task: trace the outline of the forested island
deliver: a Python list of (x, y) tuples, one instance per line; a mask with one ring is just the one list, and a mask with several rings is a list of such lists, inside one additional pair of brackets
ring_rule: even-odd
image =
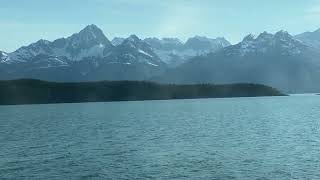
[(94, 102), (123, 101), (154, 100), (185, 99), (208, 98), (244, 97), (273, 96), (281, 96), (286, 95), (273, 88), (264, 85), (254, 84), (236, 84), (222, 85), (204, 84), (186, 85), (164, 84), (159, 84), (150, 82), (138, 81), (111, 81), (89, 82), (65, 83), (49, 82), (30, 79), (19, 79), (21, 80), (0, 81), (0, 105), (34, 104), (67, 103)]

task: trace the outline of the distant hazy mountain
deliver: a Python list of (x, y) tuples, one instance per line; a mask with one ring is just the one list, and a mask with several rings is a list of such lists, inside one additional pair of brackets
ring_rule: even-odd
[(320, 53), (313, 48), (308, 46), (296, 39), (286, 32), (281, 31), (274, 34), (270, 34), (265, 32), (256, 37), (249, 35), (243, 39), (243, 41), (235, 45), (229, 46), (207, 56), (197, 57), (182, 65), (165, 73), (162, 77), (158, 79), (162, 82), (187, 83), (235, 83), (239, 82), (254, 83), (259, 83), (269, 85), (278, 88), (287, 92), (313, 92), (320, 91)]
[(185, 62), (189, 59), (193, 57), (198, 56), (205, 55), (209, 53), (214, 52), (230, 45), (232, 45), (228, 41), (223, 38), (212, 39), (205, 37), (196, 36), (192, 38), (189, 38), (186, 43), (182, 43), (179, 39), (175, 38), (165, 38), (161, 39), (155, 38), (146, 38), (144, 41), (148, 43), (153, 48), (155, 53), (167, 64), (172, 67), (175, 67)]
[(89, 25), (78, 33), (74, 34), (67, 38), (58, 39), (52, 42), (45, 40), (40, 40), (28, 46), (24, 46), (13, 52), (8, 54), (1, 52), (0, 75), (0, 79), (32, 78), (55, 81), (76, 81), (99, 80), (144, 80), (149, 78), (162, 72), (166, 66), (157, 55), (153, 53), (150, 46), (134, 35), (124, 40), (123, 43), (115, 47), (111, 43), (104, 35), (102, 31), (95, 25)]
[(295, 38), (301, 41), (307, 45), (315, 48), (320, 49), (320, 29), (317, 30), (313, 32), (306, 32), (295, 36)]
[(116, 37), (114, 38), (113, 39), (111, 42), (114, 46), (118, 46), (118, 45), (122, 44), (125, 39), (126, 38)]
[(183, 49), (183, 47), (184, 43), (177, 38), (164, 38), (160, 39), (156, 38), (147, 38), (143, 40), (155, 49), (172, 50), (178, 50)]
[(185, 46), (186, 49), (192, 49), (201, 53), (213, 52), (223, 48), (231, 45), (226, 39), (222, 38), (211, 39), (206, 37), (196, 36), (195, 37), (188, 39), (184, 46)]

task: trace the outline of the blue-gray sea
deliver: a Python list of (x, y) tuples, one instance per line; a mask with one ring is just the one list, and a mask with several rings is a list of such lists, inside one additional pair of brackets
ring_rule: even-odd
[(0, 179), (124, 179), (256, 179), (264, 180), (271, 179), (320, 179), (320, 96), (310, 95), (278, 97), (242, 98), (184, 100), (94, 103), (5, 106), (0, 106)]

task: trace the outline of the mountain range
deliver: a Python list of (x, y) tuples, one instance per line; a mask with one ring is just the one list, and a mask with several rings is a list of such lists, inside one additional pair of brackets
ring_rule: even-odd
[[(163, 76), (154, 79), (161, 82), (182, 83), (229, 83), (246, 82), (263, 84), (272, 86), (287, 92), (297, 93), (308, 92), (315, 92), (320, 90), (320, 52), (318, 48), (310, 45), (284, 31), (280, 31), (274, 34), (264, 32), (256, 37), (249, 35), (244, 38), (242, 42), (222, 49), (217, 52), (208, 54), (207, 56), (195, 57), (177, 68), (168, 70)], [(301, 35), (296, 36), (301, 38)]]
[(197, 36), (190, 38), (183, 44), (179, 39), (175, 38), (165, 38), (161, 39), (155, 38), (146, 38), (144, 41), (150, 45), (153, 49), (156, 54), (167, 64), (171, 67), (176, 67), (182, 64), (192, 57), (198, 56), (205, 55), (211, 52), (215, 52), (227, 46), (231, 45), (225, 38), (221, 38), (211, 39), (206, 37)]
[(285, 31), (280, 31), (274, 34), (264, 32), (257, 36), (249, 35), (237, 44), (232, 45), (223, 37), (213, 39), (199, 36), (191, 37), (185, 43), (176, 38), (151, 38), (141, 39), (135, 35), (125, 38), (117, 37), (110, 41), (96, 25), (89, 25), (79, 32), (66, 38), (62, 38), (52, 41), (40, 40), (27, 46), (22, 47), (11, 53), (0, 51), (0, 79), (5, 80), (23, 78), (31, 78), (52, 81), (67, 82), (73, 82), (107, 80), (149, 80), (167, 83), (186, 83), (190, 84), (199, 83), (214, 83), (218, 84), (233, 83), (257, 83), (272, 86), (286, 92), (300, 93), (305, 92), (320, 92), (320, 30), (304, 33), (294, 36)]
[[(111, 43), (101, 30), (95, 25), (89, 25), (79, 32), (72, 35), (66, 38), (62, 38), (52, 41), (40, 40), (27, 46), (24, 46), (11, 53), (1, 52), (0, 61), (0, 79), (33, 78), (52, 81), (86, 81), (109, 80), (147, 80), (154, 76), (162, 74), (167, 68), (179, 65), (186, 61), (190, 57), (201, 55), (218, 50), (218, 49), (230, 44), (228, 41), (216, 40), (203, 37), (198, 37), (190, 38), (186, 44), (182, 44), (179, 40), (168, 39), (157, 40), (156, 44), (150, 38), (143, 40), (134, 35), (127, 38), (114, 38)], [(175, 41), (180, 43), (171, 48), (167, 47), (174, 44)]]

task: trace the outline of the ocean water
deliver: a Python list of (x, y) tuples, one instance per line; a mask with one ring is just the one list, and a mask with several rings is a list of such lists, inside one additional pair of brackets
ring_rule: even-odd
[(262, 180), (271, 179), (320, 179), (320, 96), (310, 95), (280, 97), (242, 98), (159, 101), (95, 103), (7, 106), (0, 106), (0, 179), (150, 179), (258, 179)]

